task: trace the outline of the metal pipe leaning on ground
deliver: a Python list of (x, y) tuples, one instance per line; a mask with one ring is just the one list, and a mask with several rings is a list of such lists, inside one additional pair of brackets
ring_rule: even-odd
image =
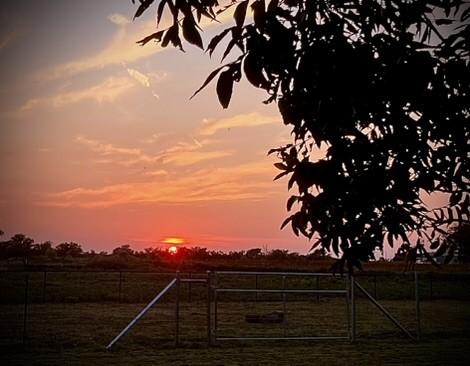
[(150, 301), (132, 321), (106, 346), (106, 350), (110, 350), (116, 342), (126, 334), (145, 314), (158, 302), (158, 300), (176, 284), (178, 278), (174, 278), (167, 286)]

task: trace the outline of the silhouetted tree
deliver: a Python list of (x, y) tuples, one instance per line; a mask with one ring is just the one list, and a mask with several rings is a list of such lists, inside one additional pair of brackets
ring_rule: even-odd
[(289, 257), (289, 252), (288, 250), (278, 249), (272, 249), (268, 254), (268, 258), (277, 259), (285, 259)]
[(124, 244), (126, 245), (123, 245), (114, 249), (113, 248), (112, 254), (114, 255), (127, 256), (131, 256), (135, 254), (135, 251), (131, 248), (129, 244)]
[(34, 256), (35, 255), (46, 255), (50, 254), (51, 251), (55, 251), (54, 250), (52, 247), (52, 242), (50, 241), (44, 241), (46, 242), (34, 244), (32, 249), (33, 249)]
[(83, 252), (81, 245), (77, 243), (73, 242), (65, 242), (56, 246), (55, 250), (56, 250), (57, 254), (59, 257), (63, 257), (67, 256), (76, 257), (80, 256)]
[(0, 243), (0, 256), (6, 259), (13, 258), (20, 258), (23, 262), (26, 265), (33, 254), (33, 250), (34, 240), (28, 237), (23, 234), (16, 234), (8, 240)]
[(252, 259), (260, 257), (262, 254), (262, 249), (260, 248), (254, 248), (247, 250), (245, 255), (247, 256), (245, 257)]
[[(297, 187), (299, 191), (288, 199), (287, 208), (296, 210), (281, 226), (290, 224), (294, 233), (314, 240), (313, 248), (321, 246), (341, 256), (336, 268), (342, 269), (346, 262), (350, 269), (373, 257), (373, 251), (387, 241), (391, 247), (398, 238), (407, 243), (412, 232), (431, 242), (449, 223), (469, 221), (469, 161), (468, 156), (470, 101), (470, 73), (469, 68), (470, 42), (469, 7), (460, 0), (423, 0), (417, 1), (389, 0), (244, 0), (219, 3), (215, 0), (168, 1), (164, 0), (141, 0), (135, 16), (140, 17), (153, 3), (157, 4), (157, 29), (163, 13), (167, 12), (174, 20), (169, 28), (159, 30), (138, 42), (143, 45), (153, 40), (165, 47), (170, 44), (183, 50), (182, 38), (212, 55), (217, 46), (224, 45), (223, 59), (234, 58), (211, 73), (196, 94), (217, 76), (216, 91), (223, 109), (229, 105), (234, 84), (244, 76), (253, 85), (266, 91), (267, 103), (276, 102), (284, 123), (292, 127), (293, 143), (274, 150), (282, 161), (274, 165), (282, 171), (275, 179), (289, 174), (288, 188)], [(234, 25), (226, 28), (205, 46), (198, 27), (203, 19), (214, 19), (229, 8), (234, 8)], [(421, 192), (441, 192), (449, 194), (449, 204), (440, 209), (430, 210), (419, 197)], [(248, 6), (252, 12), (252, 18), (246, 19)], [(319, 149), (324, 157), (318, 159)]]

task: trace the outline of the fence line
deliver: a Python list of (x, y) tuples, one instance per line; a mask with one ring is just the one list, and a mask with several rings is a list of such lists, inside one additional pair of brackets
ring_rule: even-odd
[[(354, 340), (356, 336), (356, 304), (354, 290), (356, 286), (349, 284), (347, 289), (332, 289), (326, 290), (321, 288), (318, 280), (321, 276), (325, 282), (323, 286), (327, 285), (327, 276), (333, 279), (344, 279), (346, 278), (323, 273), (318, 274), (314, 273), (270, 272), (217, 271), (213, 272), (183, 272), (177, 274), (177, 290), (174, 295), (175, 307), (175, 344), (179, 345), (180, 320), (179, 315), (180, 300), (190, 301), (201, 300), (202, 291), (198, 291), (199, 298), (195, 297), (191, 287), (193, 283), (208, 283), (207, 298), (207, 309), (208, 343), (215, 334), (215, 339), (225, 340), (234, 339), (229, 337), (217, 337), (217, 303), (222, 300), (217, 297), (217, 293), (251, 293), (256, 294), (256, 301), (260, 300), (258, 294), (270, 294), (281, 293), (284, 313), (286, 313), (286, 294), (305, 294), (312, 293), (318, 298), (327, 294), (338, 295), (346, 295), (348, 331), (348, 338)], [(112, 301), (122, 302), (125, 292), (125, 284), (128, 274), (135, 274), (156, 275), (161, 278), (168, 276), (174, 277), (175, 273), (164, 272), (118, 271), (1, 271), (0, 276), (6, 276), (13, 274), (18, 277), (18, 292), (22, 294), (20, 304), (23, 303), (22, 327), (22, 342), (26, 343), (28, 332), (32, 328), (28, 326), (30, 320), (29, 307), (36, 299), (43, 303), (54, 298), (52, 291), (57, 290), (54, 274), (65, 273), (65, 285), (69, 285), (69, 274), (77, 274), (78, 290), (87, 284), (84, 273), (101, 273), (105, 275), (118, 274), (119, 276), (110, 276), (113, 283), (118, 285), (116, 289), (119, 296)], [(429, 296), (428, 300), (435, 298), (437, 285), (444, 279), (460, 278), (461, 280), (470, 277), (470, 273), (388, 273), (384, 274), (370, 273), (359, 274), (356, 278), (369, 279), (367, 283), (372, 289), (368, 289), (366, 297), (377, 299), (378, 286), (384, 283), (376, 279), (389, 277), (394, 281), (408, 280), (413, 291), (415, 301), (416, 319), (416, 338), (421, 338), (421, 313), (420, 304), (424, 290), (428, 291)], [(256, 277), (255, 288), (234, 288), (226, 287), (218, 281), (223, 280), (224, 275), (235, 277), (238, 281), (243, 278), (251, 287), (254, 283), (245, 277), (252, 276)], [(286, 284), (286, 279), (305, 280), (302, 276), (312, 278), (310, 289), (288, 288)], [(280, 277), (282, 281), (280, 289), (266, 288), (262, 286), (264, 280), (272, 280), (269, 276)], [(0, 278), (0, 293), (4, 301), (5, 293), (1, 287), (5, 282)], [(180, 291), (180, 284), (188, 285), (188, 292)], [(363, 294), (368, 285), (358, 286)], [(150, 285), (154, 286), (158, 283), (150, 278)], [(468, 288), (470, 281), (460, 281)], [(284, 339), (292, 339), (286, 333), (284, 328)], [(77, 287), (72, 283), (71, 289), (76, 291)], [(76, 299), (86, 301), (86, 297), (81, 297)], [(385, 289), (380, 293), (386, 298)], [(97, 276), (91, 277), (96, 284)], [(133, 281), (139, 281), (137, 276)], [(429, 282), (423, 283), (424, 278)], [(265, 301), (279, 301), (270, 299)], [(254, 341), (258, 337), (252, 337)]]
[[(148, 293), (161, 278), (174, 276), (174, 272), (140, 271), (51, 271), (0, 271), (0, 302), (7, 303), (22, 303), (24, 297), (17, 291), (24, 286), (24, 276), (29, 275), (29, 301), (33, 303), (89, 301), (141, 302), (147, 298)], [(421, 300), (431, 300), (438, 298), (470, 298), (470, 291), (466, 291), (470, 282), (470, 273), (448, 273), (420, 272), (419, 291)], [(395, 294), (389, 288), (410, 276), (410, 284), (412, 273), (394, 272), (384, 273), (373, 272), (356, 274), (356, 278), (364, 279), (364, 284), (376, 299), (406, 298), (412, 298), (416, 289), (406, 288), (401, 285), (400, 294)], [(313, 277), (311, 273), (273, 272), (269, 273), (257, 271), (246, 272), (240, 271), (214, 271), (215, 275), (224, 273), (228, 275), (239, 275), (244, 278), (249, 274), (254, 276), (255, 289), (259, 287), (266, 277), (280, 274), (290, 278)], [(201, 298), (200, 293), (193, 291), (192, 284), (188, 282), (185, 300), (190, 302)], [(205, 272), (181, 272), (182, 278), (191, 278), (206, 277)], [(320, 277), (332, 276), (326, 273), (319, 274), (314, 277), (316, 290), (320, 288)], [(71, 281), (74, 277), (77, 281), (76, 288), (71, 288)], [(108, 284), (105, 289), (95, 290), (104, 283)], [(258, 293), (254, 293), (258, 301)], [(137, 285), (129, 287), (130, 283)], [(92, 277), (86, 276), (93, 273)], [(140, 290), (140, 296), (136, 295)]]

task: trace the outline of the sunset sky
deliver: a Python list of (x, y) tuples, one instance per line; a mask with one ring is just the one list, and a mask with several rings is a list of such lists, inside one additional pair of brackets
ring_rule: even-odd
[[(39, 241), (78, 241), (85, 249), (108, 250), (127, 243), (138, 249), (158, 245), (168, 236), (184, 237), (188, 243), (219, 250), (235, 250), (266, 246), (270, 249), (283, 248), (304, 253), (311, 247), (307, 240), (296, 238), (289, 229), (278, 230), (287, 213), (284, 205), (288, 195), (285, 181), (273, 182), (275, 158), (267, 156), (267, 151), (289, 141), (289, 130), (281, 122), (275, 106), (262, 104), (265, 95), (242, 81), (236, 89), (229, 110), (221, 110), (212, 84), (194, 99), (188, 99), (220, 61), (220, 54), (211, 59), (197, 48), (187, 45), (185, 53), (149, 44), (143, 48), (135, 42), (155, 30), (155, 10), (150, 10), (145, 18), (131, 21), (136, 8), (128, 0), (86, 1), (61, 0), (51, 1), (21, 1), (1, 2), (0, 65), (2, 71), (0, 139), (0, 227), (7, 236), (21, 232)], [(206, 41), (225, 25), (206, 23), (204, 34)], [(224, 22), (234, 22), (228, 15)]]

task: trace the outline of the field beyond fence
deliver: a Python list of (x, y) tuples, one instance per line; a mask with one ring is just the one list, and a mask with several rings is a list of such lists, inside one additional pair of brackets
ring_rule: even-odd
[[(188, 360), (167, 350), (175, 349), (176, 289), (170, 290), (129, 334), (122, 338), (113, 353), (106, 352), (105, 347), (111, 340), (151, 299), (175, 277), (175, 273), (141, 272), (0, 272), (0, 346), (11, 364), (28, 364), (29, 357), (38, 352), (44, 355), (44, 364), (60, 364), (64, 357), (73, 364), (81, 364), (78, 354), (92, 354), (96, 357), (126, 359), (127, 355), (138, 351), (143, 358), (139, 364), (145, 364), (145, 357), (159, 353), (167, 362), (187, 364)], [(353, 352), (359, 343), (371, 342), (369, 351), (381, 360), (390, 351), (390, 357), (407, 357), (406, 352), (400, 355), (392, 354), (393, 345), (428, 352), (427, 356), (413, 355), (424, 362), (440, 360), (449, 364), (458, 364), (462, 360), (451, 352), (465, 353), (463, 345), (470, 345), (470, 274), (419, 273), (418, 287), (420, 300), (422, 344), (409, 340), (364, 297), (357, 293), (357, 345), (345, 342), (322, 341), (326, 349), (348, 352), (342, 356), (354, 363), (361, 358)], [(218, 337), (282, 337), (345, 336), (348, 331), (348, 319), (344, 297), (318, 294), (236, 293), (218, 293)], [(269, 353), (278, 346), (286, 353), (285, 346), (245, 341), (219, 345), (213, 349), (207, 347), (207, 287), (202, 283), (181, 283), (179, 291), (180, 304), (179, 335), (180, 345), (188, 357), (202, 357), (199, 364), (205, 364), (204, 357), (213, 357), (224, 350), (230, 354), (232, 348), (247, 347), (254, 352)], [(415, 285), (413, 273), (368, 273), (357, 276), (357, 281), (371, 294), (412, 333), (416, 332)], [(272, 275), (220, 276), (218, 286), (248, 289), (344, 289), (346, 277), (308, 277), (296, 276), (284, 278)], [(248, 314), (267, 314), (281, 311), (286, 317), (284, 323), (252, 324), (245, 321)], [(205, 279), (208, 273), (180, 273), (182, 279)], [(296, 341), (294, 349), (309, 348), (313, 358), (315, 346), (310, 343)], [(374, 349), (380, 343), (385, 347), (380, 355)], [(243, 355), (233, 355), (234, 359), (243, 362)], [(291, 364), (297, 355), (293, 353), (287, 364)], [(336, 360), (327, 355), (331, 365)], [(263, 358), (255, 361), (263, 365)], [(385, 344), (390, 344), (391, 350), (386, 349)]]

